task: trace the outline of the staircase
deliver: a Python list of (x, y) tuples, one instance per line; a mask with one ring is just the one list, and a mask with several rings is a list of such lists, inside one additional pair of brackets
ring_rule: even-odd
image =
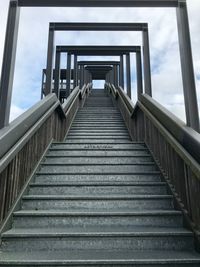
[(183, 217), (181, 211), (175, 210), (173, 204), (173, 198), (157, 167), (144, 143), (132, 142), (119, 111), (113, 104), (111, 99), (104, 90), (93, 90), (82, 109), (80, 108), (65, 141), (61, 143), (53, 143), (30, 185), (27, 194), (23, 196), (21, 203), (21, 209), (13, 213), (13, 219), (12, 228), (1, 235), (0, 266), (112, 266), (156, 267), (160, 266), (181, 267), (190, 266), (195, 267), (200, 266), (200, 255), (194, 251), (194, 240), (192, 232), (183, 227)]

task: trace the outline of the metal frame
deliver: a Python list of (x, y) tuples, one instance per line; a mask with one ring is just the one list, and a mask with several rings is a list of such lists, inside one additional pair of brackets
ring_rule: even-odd
[[(57, 46), (56, 49), (56, 56), (58, 52), (59, 53), (68, 53), (72, 54), (76, 56), (120, 56), (125, 54), (127, 55), (131, 53), (132, 52), (138, 54), (138, 56), (136, 56), (136, 67), (140, 68), (141, 69), (137, 69), (137, 85), (139, 86), (138, 91), (138, 93), (143, 93), (142, 79), (142, 75), (141, 54), (141, 50), (140, 46)], [(131, 98), (131, 75), (130, 73), (126, 75), (130, 78), (128, 79), (127, 80), (127, 93), (130, 98)], [(83, 86), (83, 81), (84, 69), (83, 65), (81, 65), (80, 72), (80, 86)], [(117, 71), (114, 68), (113, 78), (114, 84), (117, 85), (116, 80)], [(130, 72), (130, 64), (127, 69), (127, 72)], [(59, 68), (55, 65), (55, 69)], [(57, 82), (57, 87), (59, 84), (57, 80)], [(141, 95), (138, 95), (138, 99), (139, 97)]]
[[(54, 32), (57, 31), (142, 31), (143, 49), (143, 59), (145, 67), (144, 71), (144, 75), (145, 93), (151, 95), (152, 97), (151, 78), (150, 55), (149, 43), (148, 32), (148, 23), (65, 23), (59, 22), (57, 23), (50, 23), (49, 28), (48, 53), (47, 51), (47, 73), (46, 88), (48, 89), (47, 94), (52, 92), (52, 87), (51, 89), (52, 83), (53, 60), (54, 42)], [(123, 78), (121, 81), (121, 86), (123, 86)], [(131, 85), (128, 85), (130, 91)]]
[(9, 117), (11, 101), (12, 90), (16, 52), (20, 13), (20, 7), (32, 7), (41, 6), (46, 7), (50, 6), (71, 7), (172, 7), (176, 8), (179, 40), (181, 60), (182, 73), (185, 104), (187, 125), (199, 131), (199, 119), (197, 99), (195, 84), (195, 80), (192, 55), (191, 46), (186, 0), (125, 0), (121, 1), (115, 0), (10, 0), (6, 34), (1, 78), (0, 89), (0, 128), (1, 128), (9, 124)]

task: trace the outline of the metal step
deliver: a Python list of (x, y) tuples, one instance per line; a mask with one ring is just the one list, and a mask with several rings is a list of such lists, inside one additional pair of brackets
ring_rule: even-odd
[(81, 182), (85, 181), (94, 182), (98, 181), (105, 182), (114, 182), (118, 181), (123, 182), (134, 182), (138, 181), (145, 182), (160, 182), (161, 180), (161, 176), (160, 172), (156, 171), (151, 171), (143, 172), (132, 174), (134, 173), (128, 174), (101, 174), (103, 173), (98, 174), (94, 173), (88, 174), (79, 174), (81, 173), (70, 174), (50, 173), (52, 172), (46, 173), (45, 173), (41, 171), (41, 170), (36, 173), (35, 181), (38, 182), (46, 182), (44, 183), (53, 182), (72, 182), (81, 181)]
[(150, 194), (155, 195), (167, 195), (167, 188), (166, 183), (148, 183), (144, 184), (140, 183), (131, 184), (121, 183), (104, 184), (102, 183), (76, 184), (76, 185), (60, 183), (35, 183), (30, 185), (29, 190), (29, 194), (32, 195), (69, 195), (67, 196), (74, 195), (88, 195), (92, 196), (99, 195), (126, 195), (124, 194), (132, 195), (130, 194), (137, 195), (143, 195), (141, 194), (148, 195)]
[(55, 147), (50, 149), (49, 150), (47, 154), (48, 157), (69, 157), (67, 156), (74, 157), (84, 157), (82, 156), (91, 157), (97, 157), (95, 158), (102, 157), (143, 157), (150, 156), (150, 155), (149, 151), (144, 149), (144, 150), (101, 150), (77, 150), (61, 150), (58, 148)]
[(75, 266), (108, 267), (132, 267), (130, 266), (139, 267), (200, 267), (200, 261), (199, 254), (193, 251), (175, 251), (171, 250), (161, 251), (162, 250), (156, 251), (149, 250), (143, 251), (137, 251), (125, 249), (126, 250), (113, 250), (115, 249), (99, 250), (92, 249), (88, 250), (76, 250), (68, 249), (70, 250), (53, 251), (49, 250), (41, 251), (31, 251), (24, 253), (24, 251), (11, 252), (1, 253), (1, 261), (0, 266), (23, 266), (36, 267), (34, 266), (57, 267), (66, 266), (70, 267)]
[(87, 164), (81, 165), (72, 165), (66, 166), (65, 164), (61, 165), (59, 164), (57, 165), (41, 163), (41, 168), (39, 172), (44, 174), (56, 174), (54, 173), (61, 174), (106, 174), (110, 175), (115, 174), (122, 174), (120, 175), (129, 174), (148, 172), (155, 171), (158, 169), (154, 163), (146, 163), (126, 165), (118, 166), (120, 165), (104, 165), (106, 164), (97, 165), (91, 164), (93, 165), (85, 165)]
[(90, 229), (95, 226), (103, 227), (118, 227), (122, 226), (126, 228), (136, 226), (147, 226), (149, 227), (154, 226), (159, 228), (162, 227), (182, 227), (183, 220), (181, 212), (172, 210), (166, 211), (162, 210), (140, 211), (130, 211), (128, 212), (124, 210), (120, 212), (119, 211), (115, 212), (108, 211), (100, 212), (95, 211), (93, 212), (82, 211), (78, 212), (74, 211), (71, 212), (67, 211), (35, 210), (22, 210), (14, 213), (13, 227), (22, 229), (31, 228), (56, 228), (58, 227), (67, 229), (69, 227), (82, 227), (82, 229)]
[(48, 249), (52, 251), (65, 250), (78, 250), (97, 249), (102, 250), (110, 249), (133, 250), (137, 251), (146, 250), (166, 250), (183, 251), (187, 250), (191, 252), (193, 244), (193, 237), (191, 232), (183, 229), (178, 229), (158, 228), (154, 227), (149, 229), (148, 227), (132, 227), (132, 229), (126, 229), (123, 227), (108, 228), (100, 229), (99, 227), (95, 227), (87, 232), (83, 232), (81, 227), (73, 230), (71, 229), (62, 228), (52, 229), (14, 229), (9, 231), (2, 235), (2, 251), (23, 251), (21, 250), (30, 251), (43, 251)]
[(103, 211), (107, 210), (112, 211), (119, 211), (126, 210), (133, 211), (145, 209), (146, 210), (154, 210), (159, 209), (168, 210), (173, 208), (173, 200), (172, 196), (168, 195), (123, 195), (101, 196), (103, 195), (89, 196), (82, 195), (76, 196), (71, 196), (49, 195), (42, 195), (40, 196), (28, 195), (23, 197), (22, 206), (22, 210), (48, 210), (46, 209), (52, 210), (56, 209), (60, 210), (75, 211), (79, 211), (83, 210), (88, 211)]
[(46, 157), (44, 161), (42, 162), (45, 164), (55, 164), (64, 165), (62, 164), (69, 165), (81, 165), (94, 164), (105, 165), (103, 164), (112, 165), (119, 165), (117, 164), (123, 165), (130, 164), (149, 163), (153, 163), (153, 159), (149, 156), (137, 157), (97, 157), (99, 158), (93, 157), (88, 157), (84, 156), (86, 157)]

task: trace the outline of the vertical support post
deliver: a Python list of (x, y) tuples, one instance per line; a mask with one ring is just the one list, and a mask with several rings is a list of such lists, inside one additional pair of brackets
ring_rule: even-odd
[(42, 78), (41, 91), (41, 99), (43, 99), (44, 85), (46, 86), (45, 79), (44, 80), (45, 74), (43, 69), (42, 74)]
[(87, 83), (87, 71), (84, 67), (83, 78), (83, 85)]
[(60, 51), (56, 51), (55, 69), (54, 86), (54, 91), (58, 98), (59, 100), (60, 94), (60, 89), (59, 91), (60, 87), (60, 59), (61, 55)]
[(114, 86), (116, 87), (118, 82), (117, 80), (118, 78), (117, 71), (117, 67), (116, 63), (113, 67), (114, 71)]
[(70, 91), (71, 87), (70, 89), (71, 83), (71, 53), (68, 53), (67, 56), (67, 75), (66, 84), (67, 82), (66, 87), (66, 98), (70, 95)]
[(136, 54), (136, 64), (137, 80), (137, 91), (138, 99), (140, 99), (140, 97), (143, 93), (143, 89), (142, 74), (142, 68), (141, 55), (141, 51), (137, 51)]
[(111, 79), (111, 84), (114, 84), (114, 65), (113, 68), (112, 68), (110, 77)]
[(143, 39), (143, 54), (144, 74), (145, 92), (147, 94), (150, 96), (152, 96), (151, 76), (150, 56), (149, 39), (148, 28), (144, 28), (142, 33)]
[(50, 25), (49, 30), (48, 45), (47, 58), (46, 75), (46, 81), (45, 94), (47, 95), (51, 93), (52, 92), (52, 88), (53, 72), (53, 64), (54, 46), (54, 26)]
[(124, 60), (123, 55), (120, 55), (120, 85), (124, 90)]
[(80, 65), (80, 89), (82, 89), (84, 81), (83, 82), (84, 78), (84, 66), (82, 65)]
[(17, 42), (19, 23), (20, 12), (20, 8), (17, 1), (11, 1), (9, 7), (6, 34), (5, 40), (3, 60), (1, 77), (0, 88), (0, 129), (9, 124), (9, 120), (11, 103), (12, 91), (14, 75), (14, 71), (16, 55)]
[(74, 55), (74, 78), (73, 76), (74, 80), (74, 89), (77, 85), (77, 55)]
[(127, 53), (126, 56), (126, 68), (127, 84), (127, 94), (130, 98), (131, 100), (131, 73), (130, 58), (130, 53)]
[(191, 127), (195, 130), (199, 132), (199, 120), (198, 107), (196, 89), (194, 73), (192, 54), (190, 35), (187, 8), (186, 2), (180, 1), (178, 6), (176, 10), (177, 16), (178, 32), (180, 52), (181, 61), (182, 77), (183, 81), (184, 97), (185, 103), (186, 117), (187, 125)]

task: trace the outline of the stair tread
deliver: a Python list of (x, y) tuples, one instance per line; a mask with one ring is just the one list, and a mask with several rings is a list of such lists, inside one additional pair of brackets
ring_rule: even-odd
[(138, 264), (142, 266), (143, 263), (144, 265), (149, 264), (162, 264), (173, 263), (177, 264), (186, 263), (191, 263), (195, 262), (200, 264), (200, 256), (197, 252), (193, 251), (167, 251), (157, 250), (159, 251), (151, 250), (142, 251), (126, 250), (104, 250), (86, 249), (84, 250), (67, 250), (53, 251), (49, 250), (43, 251), (36, 251), (26, 252), (22, 251), (12, 252), (0, 252), (1, 259), (0, 263), (2, 264), (5, 260), (5, 264), (27, 264), (39, 264), (43, 265), (47, 264), (50, 266), (54, 264), (60, 264), (64, 266), (63, 264), (83, 264), (84, 266), (88, 266), (88, 264), (106, 264), (110, 263), (115, 264)]
[(182, 215), (181, 211), (173, 210), (152, 210), (132, 211), (124, 209), (123, 211), (95, 211), (97, 210), (91, 211), (84, 211), (80, 209), (80, 211), (73, 211), (53, 210), (22, 210), (14, 212), (15, 217), (16, 216), (138, 216), (157, 215), (161, 215), (159, 216), (166, 215)]
[(103, 225), (103, 227), (100, 225), (93, 226), (89, 226), (88, 228), (78, 227), (71, 227), (67, 226), (66, 228), (48, 228), (44, 229), (38, 228), (31, 228), (22, 229), (16, 228), (6, 231), (1, 237), (29, 237), (33, 238), (42, 237), (56, 237), (61, 236), (59, 237), (72, 236), (111, 236), (167, 236), (174, 236), (178, 235), (191, 236), (194, 234), (192, 232), (183, 228), (157, 227), (147, 227), (149, 226), (142, 227), (130, 226), (132, 227), (107, 226)]
[(165, 182), (117, 182), (119, 181), (113, 182), (98, 182), (94, 181), (86, 182), (65, 182), (47, 182), (43, 183), (38, 181), (39, 182), (30, 183), (30, 186), (37, 186), (35, 187), (41, 186), (45, 186), (43, 187), (50, 186), (70, 186), (68, 187), (77, 186), (121, 186), (119, 187), (128, 186), (165, 186), (168, 184)]
[(124, 200), (147, 199), (171, 199), (174, 197), (171, 195), (107, 195), (109, 196), (103, 195), (88, 196), (86, 195), (73, 195), (69, 196), (61, 195), (27, 195), (22, 198), (25, 200), (32, 200), (36, 199), (45, 200)]

